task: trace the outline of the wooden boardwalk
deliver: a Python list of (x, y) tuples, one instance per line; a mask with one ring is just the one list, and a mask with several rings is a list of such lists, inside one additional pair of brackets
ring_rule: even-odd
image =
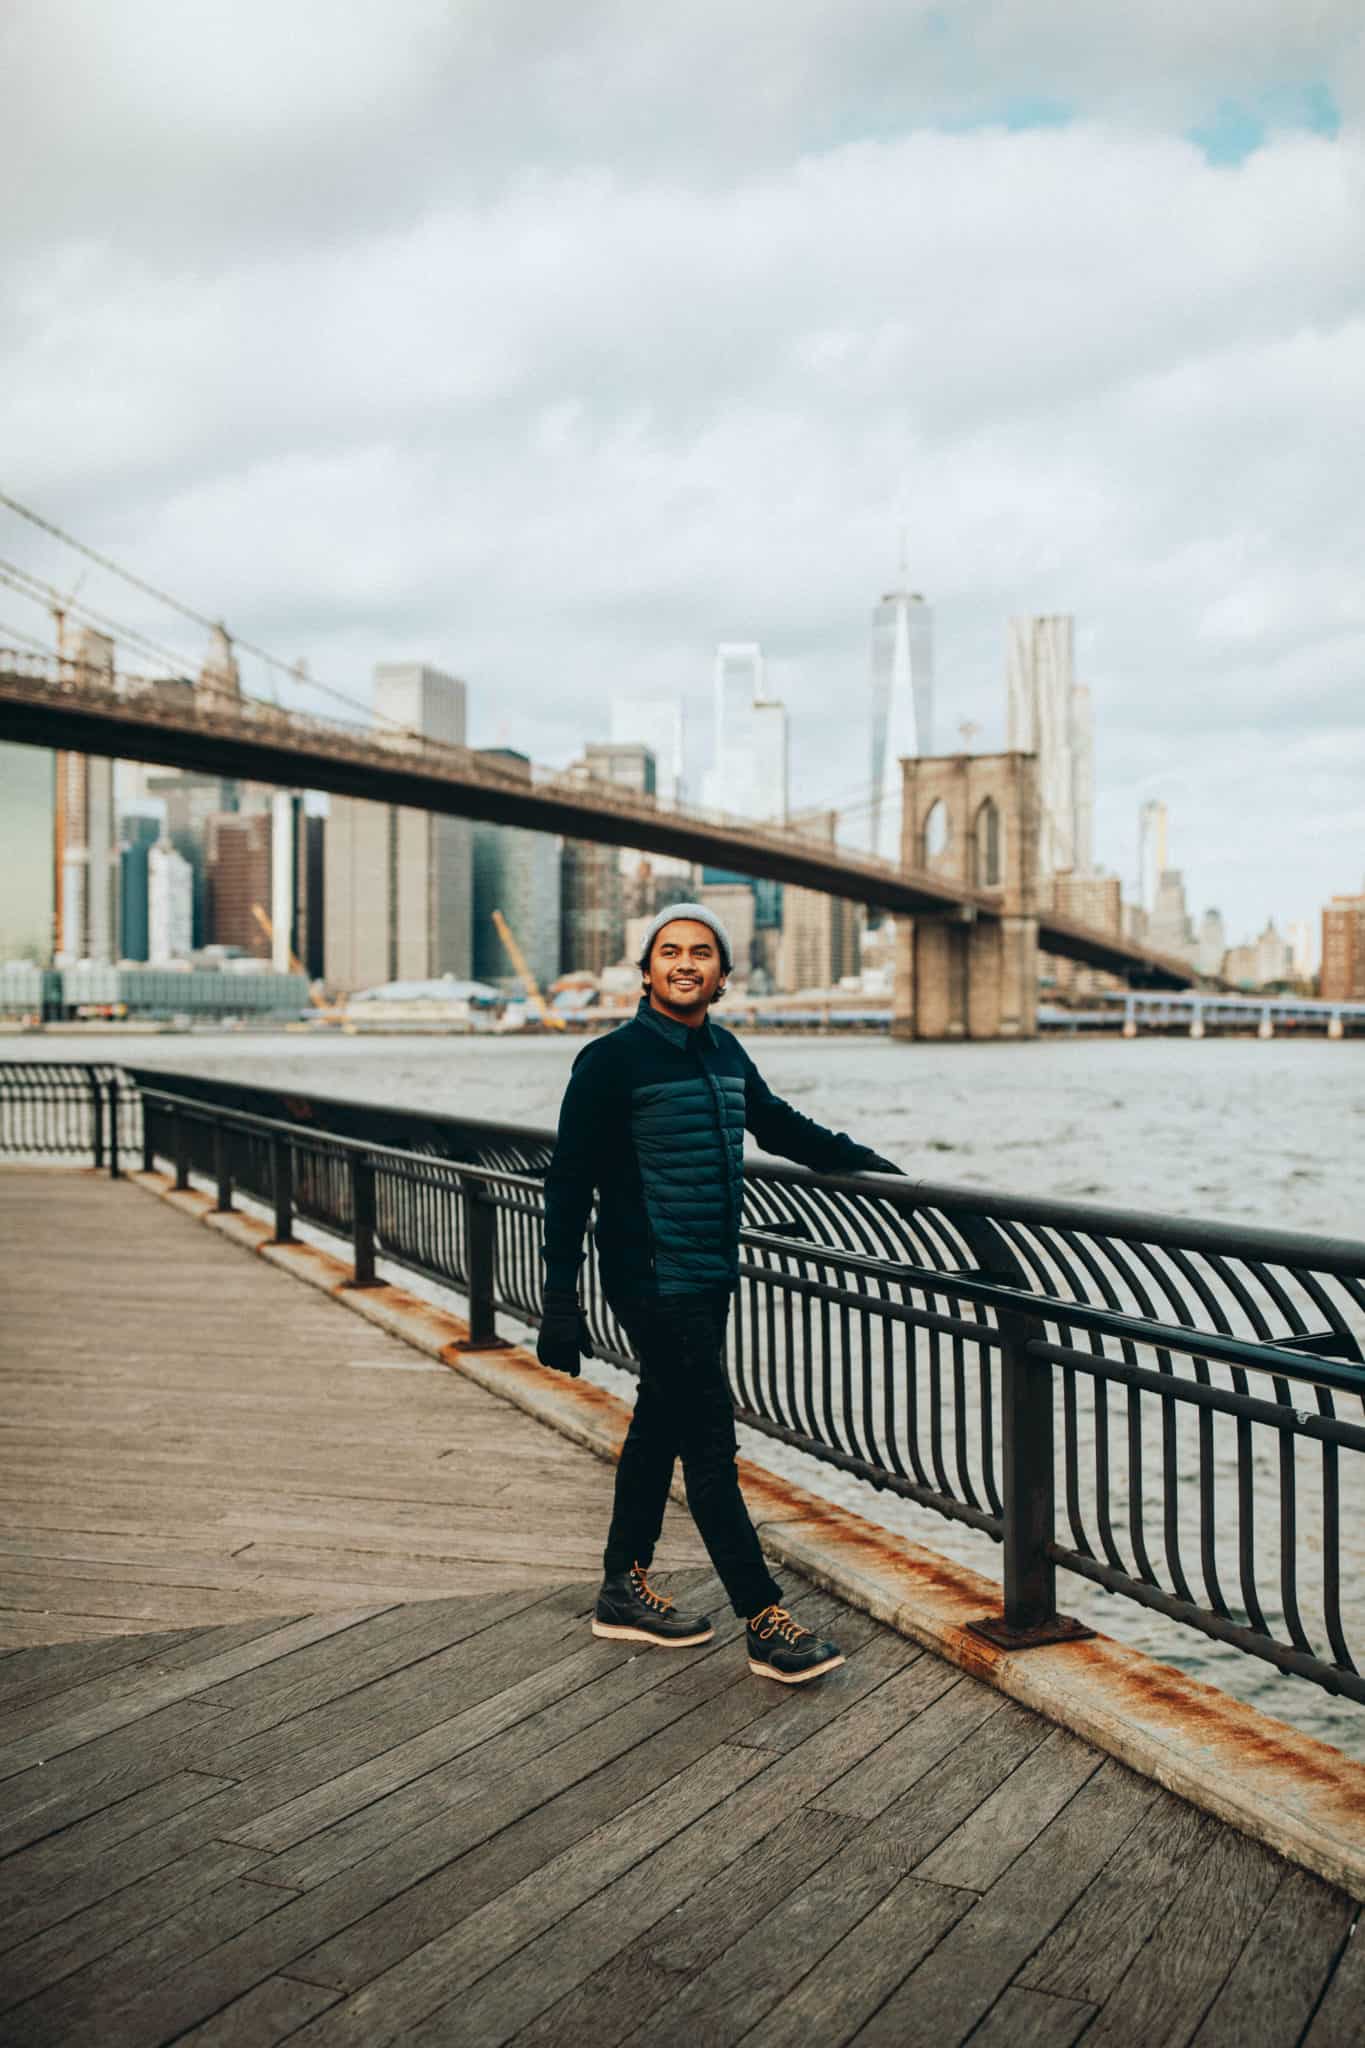
[[(0, 2041), (19, 2044), (275, 2043), (660, 2044), (939, 2044), (1358, 2048), (1365, 2035), (1365, 1941), (1343, 1896), (828, 1596), (791, 1586), (798, 1612), (843, 1639), (849, 1662), (820, 1685), (792, 1694), (748, 1677), (734, 1624), (704, 1568), (683, 1564), (674, 1581), (718, 1615), (714, 1644), (674, 1654), (595, 1643), (586, 1629), (608, 1472), (452, 1374), (380, 1370), (388, 1339), (147, 1197), (77, 1176), (3, 1174), (5, 1546), (23, 1589), (10, 1642), (30, 1634), (45, 1571), (73, 1639), (0, 1654)], [(278, 1540), (260, 1585), (236, 1586), (218, 1515)], [(223, 1611), (287, 1581), (309, 1596)], [(448, 1495), (431, 1481), (432, 1466), (464, 1475)], [(275, 1527), (291, 1496), (303, 1522)], [(500, 1563), (502, 1531), (523, 1546)]]

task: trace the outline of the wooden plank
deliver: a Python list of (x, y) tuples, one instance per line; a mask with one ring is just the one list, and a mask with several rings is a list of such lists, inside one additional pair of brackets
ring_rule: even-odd
[[(840, 1859), (826, 1868), (827, 1885), (797, 1921), (798, 1896), (774, 1913), (765, 1945), (762, 1926), (751, 1936), (752, 1953), (741, 1958), (740, 1945), (661, 2016), (667, 2025), (666, 2040), (686, 2039), (681, 2022), (694, 2015), (708, 2041), (732, 2043), (742, 2037), (756, 2048), (807, 2048), (850, 2041), (890, 1992), (972, 1907), (972, 1896), (908, 1876), (895, 1878), (868, 1865), (860, 1880)], [(779, 1971), (765, 1965), (764, 1947), (783, 1959)], [(631, 2036), (632, 2048), (644, 2048), (647, 2034)], [(901, 2039), (930, 2039), (917, 2033)]]
[[(215, 1890), (230, 1878), (242, 1875), (260, 1857), (239, 1845), (209, 1842), (84, 1911), (62, 1917), (3, 1955), (0, 2011), (9, 2009), (114, 1948), (149, 1925), (161, 1920), (201, 1893)], [(51, 1908), (60, 1914), (60, 1903), (51, 1901)]]
[[(297, 1958), (298, 1915), (319, 1909), (321, 1890), (293, 1901), (251, 1931), (190, 1964), (170, 1983), (150, 1987), (113, 2017), (101, 2048), (144, 2048), (149, 2032), (162, 2039), (209, 2015), (229, 1998), (280, 1968), (264, 1959), (289, 1947)], [(654, 1794), (652, 1811), (644, 1815), (636, 1807), (621, 1828), (617, 1857), (634, 1857), (663, 1832), (677, 1829), (713, 1805), (742, 1778), (762, 1766), (752, 1754), (722, 1748), (706, 1754), (691, 1770), (678, 1774)], [(357, 2034), (347, 2008), (356, 2001), (343, 2002), (300, 2031), (296, 2038), (306, 2041), (313, 2027), (335, 2028), (337, 2040), (358, 2038), (373, 2044), (402, 2034), (412, 2017), (412, 1992), (427, 2011), (453, 1978), (438, 1974), (435, 1996), (428, 1995), (422, 1966), (406, 1962), (387, 1975), (388, 1993)], [(543, 1914), (558, 1911), (558, 1892), (553, 1883), (553, 1864), (531, 1881)], [(509, 1895), (492, 1903), (492, 1915), (515, 1916), (522, 1901)], [(312, 1982), (313, 1971), (301, 1966), (289, 1972)], [(458, 1946), (461, 1929), (446, 1939)], [(610, 1859), (602, 1882), (613, 1873)], [(407, 1990), (397, 1977), (407, 1972)]]
[(163, 1656), (176, 1647), (202, 1638), (208, 1631), (203, 1628), (146, 1634), (13, 1650), (0, 1661), (0, 1712), (39, 1700), (50, 1699), (95, 1676), (105, 1679), (127, 1665)]
[(337, 2000), (339, 1994), (284, 1975), (270, 1978), (208, 2020), (179, 2037), (179, 2048), (262, 2048), (282, 2040)]
[[(681, 1985), (712, 1964), (860, 1830), (859, 1822), (802, 1808), (709, 1879), (687, 1900), (652, 1925), (541, 2013), (517, 2037), (520, 2048), (615, 2048), (676, 1996)], [(768, 1949), (770, 1968), (777, 1954)]]
[(1157, 1789), (1110, 1761), (1088, 1781), (1031, 1846), (907, 1976), (863, 2028), (858, 2048), (903, 2048), (907, 2039), (946, 2044), (963, 2042), (1041, 1940), (1050, 1932), (1140, 1819)]
[[(730, 1796), (715, 1825), (690, 1829), (640, 1861), (606, 1891), (598, 1886), (528, 1944), (523, 1930), (515, 1952), (459, 2000), (459, 2024), (490, 2044), (507, 2038), (560, 1994), (691, 1893), (717, 1869), (724, 1867), (847, 1768), (850, 1755), (901, 1715), (896, 1687), (906, 1674), (900, 1671), (857, 1700), (849, 1700), (801, 1745), (772, 1759), (761, 1780)], [(882, 1889), (895, 1882), (896, 1871), (844, 1854), (839, 1888), (848, 1890), (858, 1869), (869, 1868)], [(436, 2038), (442, 2021), (432, 2020), (431, 2037)]]
[(973, 1738), (962, 1742), (894, 1800), (868, 1828), (862, 1839), (862, 1854), (903, 1872), (914, 1870), (923, 1877), (923, 1861), (951, 1832), (979, 1809), (984, 1801), (1040, 1746), (1049, 1731), (1040, 1718), (1009, 1702), (979, 1725)]
[(918, 1874), (939, 1883), (985, 1892), (1032, 1842), (1103, 1763), (1103, 1756), (1061, 1728), (1052, 1728), (1040, 1746), (918, 1866)]
[[(1248, 2042), (1297, 2043), (1316, 2010), (1335, 1969), (1357, 1911), (1352, 1901), (1303, 1870), (1288, 1870), (1194, 2038), (1195, 2048), (1244, 2048)], [(1365, 2004), (1356, 2016), (1365, 2036)]]
[(877, 1817), (1003, 1707), (1002, 1696), (937, 1659), (923, 1659), (915, 1668), (914, 1681), (907, 1691), (907, 1719), (879, 1748), (862, 1760), (819, 1800), (823, 1808), (870, 1820)]
[(6, 2017), (15, 2045), (32, 2043), (37, 2048), (60, 2042), (63, 2048), (102, 2048), (120, 2008), (168, 1973), (173, 1973), (199, 1954), (279, 1910), (284, 1895), (245, 1876), (227, 1882), (55, 1984)]
[(1115, 1855), (1096, 1876), (1018, 1977), (1021, 1984), (1084, 2002), (1102, 2004), (1169, 1907), (1171, 1901), (1219, 1832), (1219, 1824), (1162, 1791)]
[(1302, 2048), (1360, 2048), (1360, 2014), (1365, 2011), (1365, 1936), (1361, 1931), (1361, 1915), (1358, 1911), (1334, 1971), (1302, 2042)]
[(1239, 1954), (1288, 1870), (1285, 1864), (1261, 1846), (1220, 1826), (1140, 1953), (1104, 2004), (1086, 2036), (1087, 2048), (1119, 2048), (1140, 2040), (1145, 2048), (1171, 2048), (1188, 2042), (1230, 1973)]
[(1013, 1985), (1006, 1989), (971, 2036), (972, 2048), (1071, 2048), (1094, 2015), (1094, 2006)]
[(6, 1859), (0, 1866), (0, 1913), (7, 1913), (22, 1903), (30, 1903), (122, 1844), (128, 1837), (199, 1804), (215, 1794), (230, 1789), (231, 1781), (196, 1772), (178, 1772), (122, 1799), (112, 1805), (44, 1838), (41, 1842)]
[(253, 1634), (249, 1641), (184, 1670), (151, 1673), (132, 1684), (116, 1688), (97, 1688), (77, 1709), (64, 1702), (62, 1715), (51, 1725), (40, 1725), (0, 1747), (0, 1780), (87, 1743), (167, 1705), (186, 1700), (232, 1676), (284, 1656), (323, 1637), (339, 1634), (372, 1618), (379, 1610), (368, 1607), (307, 1616), (262, 1635)]

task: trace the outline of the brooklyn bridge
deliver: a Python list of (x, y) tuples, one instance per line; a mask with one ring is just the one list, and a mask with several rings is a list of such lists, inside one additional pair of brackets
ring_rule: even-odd
[(1188, 988), (1196, 978), (1187, 962), (1053, 911), (1038, 873), (1036, 758), (1025, 754), (962, 754), (905, 761), (902, 860), (896, 865), (836, 844), (810, 827), (767, 823), (662, 801), (605, 783), (537, 769), (521, 779), (488, 755), (404, 730), (347, 724), (190, 681), (125, 674), (84, 661), (0, 649), (0, 706), (5, 736), (14, 741), (313, 790), (670, 855), (859, 902), (897, 919), (895, 1025), (906, 1037), (1030, 1037), (1036, 1030), (1037, 955), (1041, 952), (1084, 963), (1146, 988)]

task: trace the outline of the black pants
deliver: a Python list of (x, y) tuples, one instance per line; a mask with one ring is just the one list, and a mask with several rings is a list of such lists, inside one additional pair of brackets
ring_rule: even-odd
[(676, 1458), (681, 1457), (689, 1509), (737, 1615), (752, 1616), (782, 1596), (767, 1568), (737, 1482), (734, 1410), (723, 1353), (729, 1294), (715, 1293), (612, 1302), (640, 1361), (639, 1388), (633, 1417), (620, 1457), (604, 1565), (608, 1575), (626, 1572), (633, 1562), (648, 1567), (660, 1534)]

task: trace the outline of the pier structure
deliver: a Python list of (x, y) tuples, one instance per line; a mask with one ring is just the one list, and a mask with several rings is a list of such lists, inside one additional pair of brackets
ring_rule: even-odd
[[(1003, 1586), (949, 1562), (769, 1465), (747, 1465), (744, 1485), (799, 1616), (842, 1640), (846, 1667), (795, 1695), (748, 1677), (732, 1617), (697, 1651), (635, 1654), (586, 1633), (624, 1406), (609, 1388), (542, 1372), (516, 1341), (538, 1314), (538, 1191), (548, 1134), (166, 1076), (56, 1066), (0, 1069), (0, 1150), (0, 1201), (6, 1248), (7, 1598), (0, 1605), (0, 2004), (14, 2042), (498, 2042), (1227, 2043), (1341, 2048), (1360, 2039), (1365, 1766), (1066, 1618), (1056, 1585), (1087, 1577), (1348, 1701), (1361, 1701), (1356, 1606), (1340, 1575), (1340, 1513), (1359, 1496), (1365, 1247), (873, 1178), (834, 1180), (759, 1161), (750, 1173), (732, 1372), (739, 1412), (762, 1438), (1000, 1537)], [(664, 1563), (684, 1598), (716, 1606), (719, 1591), (681, 1517)], [(631, 1364), (589, 1270), (588, 1305), (601, 1354)], [(1257, 1477), (1265, 1444), (1280, 1451), (1268, 1553)]]

